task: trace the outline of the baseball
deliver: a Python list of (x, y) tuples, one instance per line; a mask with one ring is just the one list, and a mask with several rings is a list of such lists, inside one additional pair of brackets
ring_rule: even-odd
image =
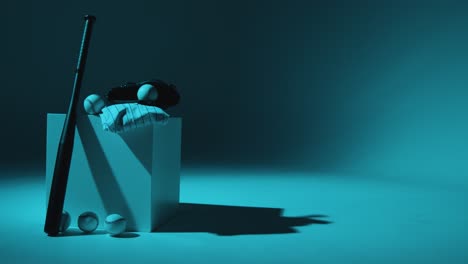
[(125, 232), (126, 228), (127, 222), (124, 217), (118, 214), (112, 214), (108, 216), (107, 216), (105, 220), (105, 228), (108, 233), (112, 236), (117, 236)]
[(65, 211), (63, 211), (62, 214), (59, 227), (59, 232), (65, 232), (69, 227), (71, 222), (71, 218), (69, 213)]
[(106, 106), (105, 102), (103, 99), (103, 98), (96, 94), (92, 94), (85, 98), (83, 105), (84, 105), (84, 108), (87, 113), (92, 115), (100, 113), (103, 107), (104, 108)]
[(99, 222), (98, 217), (95, 213), (91, 212), (88, 211), (81, 214), (78, 219), (78, 225), (79, 229), (86, 233), (89, 233), (94, 231), (97, 229)]
[(155, 100), (158, 98), (158, 93), (156, 87), (153, 86), (149, 84), (144, 84), (138, 89), (137, 94), (138, 99), (142, 101)]

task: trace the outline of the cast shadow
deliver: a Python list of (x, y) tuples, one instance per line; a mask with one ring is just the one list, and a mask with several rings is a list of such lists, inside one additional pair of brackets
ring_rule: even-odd
[(155, 232), (204, 232), (216, 234), (220, 236), (246, 235), (259, 234), (276, 234), (299, 233), (294, 227), (311, 225), (316, 224), (331, 224), (331, 221), (318, 219), (328, 217), (325, 215), (314, 215), (295, 217), (288, 217), (282, 216), (283, 209), (279, 208), (273, 208), (251, 207), (203, 204), (185, 203), (180, 203), (178, 210), (175, 216), (166, 223), (155, 230)]
[(86, 233), (76, 228), (72, 228), (68, 229), (63, 233), (59, 236), (65, 237), (72, 236), (90, 236), (99, 235), (103, 235), (107, 234), (107, 232), (103, 230), (96, 230), (90, 233)]
[(111, 166), (108, 161), (97, 136), (93, 129), (91, 122), (87, 116), (76, 126), (82, 139), (82, 143), (87, 160), (90, 167), (93, 178), (105, 209), (108, 212), (118, 212), (122, 215), (125, 215), (130, 226), (134, 226), (135, 221), (124, 195), (119, 185), (114, 176)]
[[(79, 229), (75, 228), (71, 228), (60, 234), (61, 237), (66, 237), (85, 236), (105, 235), (110, 235), (104, 230), (96, 230), (92, 232), (88, 233), (84, 232)], [(136, 233), (130, 232), (126, 232), (119, 235), (113, 236), (111, 237), (115, 238), (135, 238), (140, 237), (140, 235)]]
[(117, 238), (125, 239), (130, 238), (135, 238), (140, 237), (140, 235), (136, 233), (130, 232), (126, 232), (124, 233), (123, 233), (119, 235), (112, 236), (112, 237)]
[[(119, 133), (119, 135), (139, 161), (150, 175), (152, 174), (152, 158), (153, 156), (151, 147), (146, 147), (142, 140), (147, 139), (152, 139), (153, 135), (153, 127), (145, 127), (143, 128), (136, 129), (127, 132)], [(150, 141), (149, 144), (151, 144), (154, 142)]]

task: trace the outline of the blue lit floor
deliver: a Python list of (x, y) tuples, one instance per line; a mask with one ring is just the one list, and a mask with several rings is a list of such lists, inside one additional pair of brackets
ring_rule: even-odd
[(378, 181), (370, 179), (327, 175), (290, 174), (281, 172), (201, 170), (185, 170), (182, 175), (181, 192), (181, 202), (185, 203), (183, 212), (158, 233), (138, 233), (127, 238), (113, 238), (100, 232), (94, 235), (74, 235), (57, 238), (47, 237), (43, 232), (44, 206), (44, 192), (42, 178), (22, 177), (27, 175), (16, 174), (0, 184), (1, 212), (0, 263), (231, 263), (434, 263), (468, 263), (468, 216), (466, 204), (468, 194), (466, 186), (448, 185), (399, 181)]

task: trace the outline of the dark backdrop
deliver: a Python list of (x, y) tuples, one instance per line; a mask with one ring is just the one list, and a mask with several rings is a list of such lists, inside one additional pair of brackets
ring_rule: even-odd
[(2, 57), (2, 140), (1, 163), (5, 166), (14, 165), (31, 168), (44, 168), (46, 112), (66, 112), (73, 80), (73, 72), (81, 38), (82, 16), (89, 13), (97, 16), (84, 82), (83, 96), (95, 92), (103, 94), (107, 89), (124, 81), (137, 81), (157, 77), (176, 84), (182, 96), (181, 105), (169, 110), (170, 114), (184, 117), (182, 166), (264, 167), (317, 172), (343, 171), (367, 174), (391, 175), (395, 174), (461, 178), (467, 174), (466, 158), (468, 153), (467, 125), (468, 43), (468, 5), (460, 1), (441, 1), (437, 4), (420, 1), (221, 1), (210, 0), (190, 1), (90, 1), (7, 1), (3, 16)]

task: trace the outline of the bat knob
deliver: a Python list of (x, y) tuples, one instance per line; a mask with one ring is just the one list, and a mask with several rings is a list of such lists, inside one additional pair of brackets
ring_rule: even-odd
[(96, 22), (96, 17), (92, 15), (85, 15), (84, 18), (84, 20), (90, 20), (94, 22), (95, 20)]

